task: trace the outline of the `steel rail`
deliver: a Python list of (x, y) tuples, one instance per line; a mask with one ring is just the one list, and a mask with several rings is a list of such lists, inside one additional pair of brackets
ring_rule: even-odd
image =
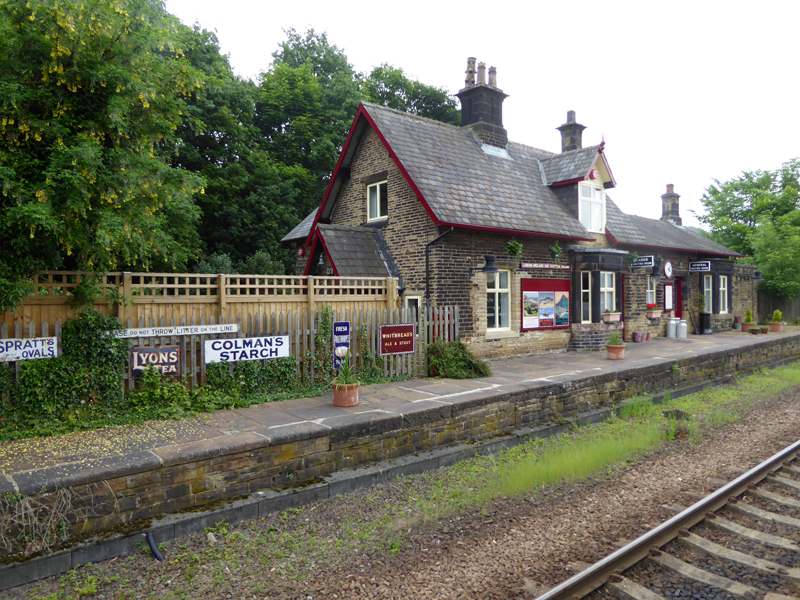
[(603, 585), (612, 575), (621, 573), (646, 557), (653, 550), (659, 548), (676, 537), (682, 529), (687, 529), (703, 520), (708, 513), (716, 511), (727, 503), (729, 499), (747, 491), (748, 487), (760, 481), (783, 464), (800, 453), (800, 440), (784, 449), (711, 494), (660, 525), (537, 598), (537, 600), (577, 600)]

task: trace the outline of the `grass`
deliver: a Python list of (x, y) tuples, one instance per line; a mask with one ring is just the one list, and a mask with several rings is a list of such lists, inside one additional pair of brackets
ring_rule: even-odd
[(157, 565), (143, 549), (139, 557), (122, 558), (114, 569), (102, 570), (103, 565), (71, 571), (54, 584), (42, 584), (29, 597), (61, 599), (102, 595), (111, 598), (132, 598), (165, 578), (171, 581), (169, 588), (158, 587), (159, 599), (219, 596), (221, 590), (263, 597), (319, 572), (336, 571), (336, 566), (366, 560), (365, 556), (398, 553), (408, 548), (408, 533), (425, 530), (433, 522), (455, 523), (472, 513), (488, 510), (492, 502), (506, 498), (537, 495), (552, 485), (612, 475), (648, 452), (678, 440), (688, 444), (698, 441), (706, 430), (737, 422), (748, 410), (778, 392), (800, 384), (800, 364), (739, 378), (734, 385), (708, 389), (676, 400), (667, 396), (660, 405), (645, 397), (635, 398), (599, 425), (578, 428), (548, 439), (533, 439), (492, 456), (479, 456), (458, 462), (450, 468), (407, 477), (363, 491), (341, 503), (325, 508), (326, 512), (317, 516), (325, 505), (309, 505), (263, 519), (232, 525), (222, 523), (209, 530), (218, 541), (212, 545), (203, 539), (177, 540), (167, 547), (167, 565)]

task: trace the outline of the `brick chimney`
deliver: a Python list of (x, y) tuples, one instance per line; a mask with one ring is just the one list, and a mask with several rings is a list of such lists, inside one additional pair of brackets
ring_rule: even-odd
[(567, 114), (567, 122), (556, 128), (561, 132), (562, 138), (562, 153), (568, 151), (582, 149), (582, 132), (586, 127), (576, 122), (575, 111), (571, 110)]
[(674, 192), (674, 184), (667, 184), (667, 192), (661, 196), (662, 200), (662, 216), (660, 220), (663, 221), (670, 222), (675, 225), (680, 226), (682, 225), (682, 220), (679, 214), (679, 200), (680, 196)]
[(475, 57), (469, 57), (467, 65), (465, 87), (456, 94), (461, 101), (461, 127), (470, 127), (477, 137), (485, 144), (498, 147), (505, 148), (508, 142), (507, 131), (503, 128), (502, 117), (502, 104), (507, 95), (497, 87), (497, 76), (495, 67), (490, 67), (488, 72), (489, 84), (486, 83), (486, 65), (482, 62), (477, 65), (477, 82), (476, 79), (476, 61)]

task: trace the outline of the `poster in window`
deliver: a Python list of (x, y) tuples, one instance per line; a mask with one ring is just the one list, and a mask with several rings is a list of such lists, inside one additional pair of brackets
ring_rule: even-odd
[(523, 278), (520, 280), (521, 286), (521, 302), (522, 330), (544, 329), (570, 327), (570, 279), (543, 279)]
[(539, 292), (539, 317), (540, 327), (551, 327), (555, 326), (555, 300), (554, 302), (555, 292), (549, 291), (542, 292)]
[(523, 329), (539, 328), (539, 293), (535, 291), (525, 291), (522, 298), (523, 304)]
[(664, 310), (669, 311), (673, 310), (673, 285), (667, 283), (664, 287)]
[(555, 293), (555, 326), (565, 326), (569, 325), (569, 292), (557, 291)]

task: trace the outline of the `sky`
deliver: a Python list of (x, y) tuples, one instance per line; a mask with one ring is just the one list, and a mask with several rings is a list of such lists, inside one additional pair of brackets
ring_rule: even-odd
[(503, 121), (511, 141), (560, 153), (560, 134), (555, 128), (566, 121), (567, 110), (576, 110), (577, 121), (587, 127), (583, 134), (584, 147), (606, 141), (605, 153), (618, 186), (608, 194), (625, 212), (658, 219), (661, 215), (661, 197), (670, 183), (681, 196), (680, 207), (684, 225), (699, 225), (691, 211), (704, 212), (700, 200), (708, 185), (738, 177), (743, 171), (772, 170), (800, 154), (800, 82), (798, 78), (800, 3), (796, 0), (750, 2), (701, 0), (660, 2), (626, 1), (591, 2), (580, 0), (509, 2), (426, 2), (382, 3), (357, 0), (345, 3), (315, 0), (258, 2), (239, 0), (166, 0), (166, 9), (187, 24), (214, 30), (237, 75), (253, 79), (269, 68), (273, 53), (286, 37), (284, 30), (327, 32), (329, 42), (340, 48), (357, 71), (364, 73), (383, 63), (393, 64), (421, 82), (455, 92), (463, 87), (468, 56), (497, 68), (497, 84), (508, 96), (503, 105)]

